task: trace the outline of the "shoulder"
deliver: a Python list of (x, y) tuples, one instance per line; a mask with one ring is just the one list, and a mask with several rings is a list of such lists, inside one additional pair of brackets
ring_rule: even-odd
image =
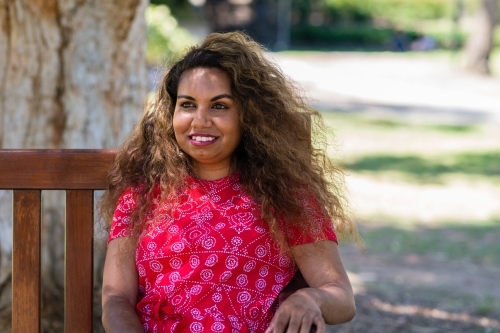
[(303, 190), (297, 190), (297, 199), (300, 203), (301, 208), (303, 212), (303, 218), (304, 220), (299, 223), (292, 223), (284, 219), (281, 222), (283, 225), (289, 246), (294, 246), (312, 243), (327, 240), (338, 242), (333, 222), (326, 209), (314, 195), (311, 191)]
[(138, 188), (133, 187), (129, 187), (121, 194), (118, 200), (116, 210), (117, 211), (125, 213), (129, 213), (133, 211), (136, 207), (137, 197), (139, 190)]
[(131, 236), (133, 232), (134, 226), (132, 215), (137, 210), (138, 206), (137, 199), (141, 192), (139, 187), (127, 187), (121, 194), (118, 198), (111, 222), (110, 231), (108, 238), (108, 244), (111, 240), (122, 237)]

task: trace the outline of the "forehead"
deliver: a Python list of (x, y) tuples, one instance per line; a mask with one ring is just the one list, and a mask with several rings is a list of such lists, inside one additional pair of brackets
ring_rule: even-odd
[(224, 71), (217, 68), (212, 68), (198, 67), (186, 71), (182, 74), (180, 78), (178, 87), (178, 91), (189, 90), (195, 89), (196, 90), (211, 90), (216, 89), (221, 90), (225, 90), (226, 93), (229, 93), (231, 89), (231, 81), (228, 74)]

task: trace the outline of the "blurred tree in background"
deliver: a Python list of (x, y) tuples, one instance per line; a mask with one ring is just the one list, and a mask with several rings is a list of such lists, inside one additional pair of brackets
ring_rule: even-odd
[(493, 48), (494, 38), (494, 31), (498, 21), (498, 0), (481, 0), (481, 4), (476, 14), (474, 22), (474, 28), (466, 46), (466, 65), (468, 69), (485, 74), (490, 74), (489, 60), (490, 54)]
[(237, 30), (244, 30), (250, 35), (261, 43), (272, 49), (277, 37), (277, 8), (279, 0), (152, 0), (151, 5), (165, 5), (169, 7), (173, 16), (178, 19), (184, 21), (204, 21), (210, 32), (223, 32)]
[[(457, 48), (464, 45), (468, 32), (460, 23), (465, 16), (471, 16), (482, 0), (421, 0), (417, 1), (407, 0), (153, 0), (152, 4), (165, 4), (170, 7), (173, 16), (182, 21), (189, 20), (204, 20), (209, 30), (222, 32), (238, 29), (246, 31), (264, 45), (273, 49), (278, 38), (280, 19), (288, 21), (290, 27), (289, 38), (293, 47), (336, 49), (388, 49), (394, 36), (402, 34), (410, 42), (425, 34), (436, 40), (436, 46), (444, 48)], [(484, 0), (495, 3), (498, 0)], [(280, 11), (280, 5), (284, 11)]]
[[(380, 50), (406, 51), (411, 50), (429, 50), (439, 48), (458, 50), (466, 45), (466, 60), (468, 68), (484, 73), (489, 73), (488, 60), (489, 54), (495, 45), (494, 31), (498, 15), (498, 0), (299, 0), (153, 0), (152, 4), (163, 4), (169, 6), (173, 17), (160, 24), (160, 20), (155, 21), (156, 26), (150, 26), (149, 33), (150, 43), (154, 44), (148, 48), (149, 59), (159, 60), (173, 54), (182, 48), (181, 44), (192, 44), (194, 39), (172, 22), (174, 17), (183, 22), (190, 21), (204, 22), (209, 32), (221, 32), (235, 30), (244, 30), (271, 50), (294, 49), (353, 50), (367, 51)], [(166, 54), (161, 55), (161, 50), (165, 50)]]

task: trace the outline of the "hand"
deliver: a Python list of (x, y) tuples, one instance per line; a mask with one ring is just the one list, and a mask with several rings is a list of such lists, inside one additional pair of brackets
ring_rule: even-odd
[(326, 327), (320, 308), (312, 296), (308, 294), (308, 291), (312, 291), (312, 288), (306, 288), (298, 291), (288, 297), (280, 306), (276, 312), (268, 328), (264, 333), (310, 333), (312, 328), (315, 326), (317, 333), (325, 333)]

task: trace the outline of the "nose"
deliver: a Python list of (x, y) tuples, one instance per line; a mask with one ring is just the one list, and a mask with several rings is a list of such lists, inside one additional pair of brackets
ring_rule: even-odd
[(194, 115), (192, 122), (192, 126), (195, 128), (206, 128), (211, 126), (212, 124), (210, 115), (209, 108), (205, 106), (199, 105)]

